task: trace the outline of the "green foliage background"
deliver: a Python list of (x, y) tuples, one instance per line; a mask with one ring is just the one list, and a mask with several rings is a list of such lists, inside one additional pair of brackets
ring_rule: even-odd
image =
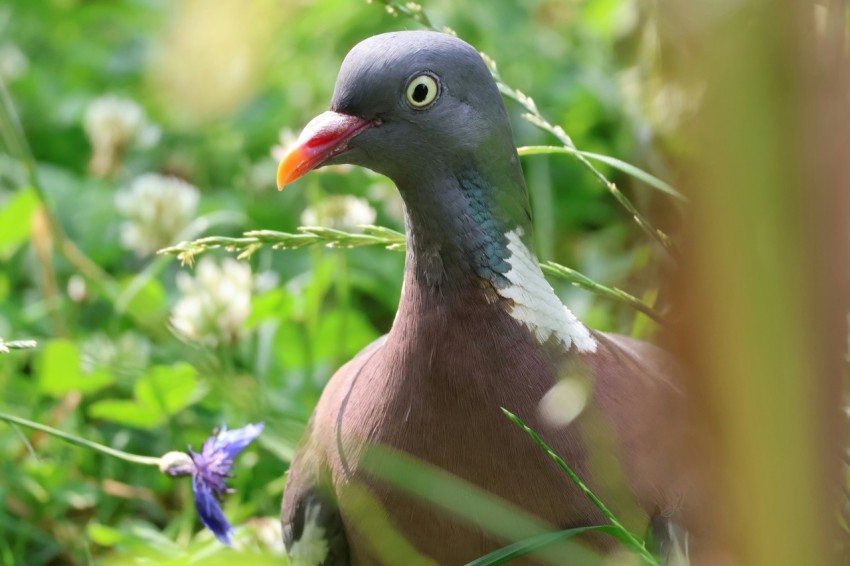
[[(279, 553), (275, 527), (286, 466), (324, 383), (339, 365), (391, 326), (400, 289), (403, 256), (380, 249), (260, 251), (250, 259), (255, 278), (250, 315), (238, 340), (212, 348), (175, 336), (168, 322), (179, 295), (177, 273), (192, 269), (169, 258), (137, 257), (121, 247), (115, 194), (140, 174), (157, 171), (186, 179), (201, 190), (199, 216), (228, 210), (232, 221), (209, 228), (204, 234), (237, 235), (249, 229), (296, 230), (302, 210), (336, 193), (366, 197), (378, 213), (376, 224), (402, 229), (384, 196), (390, 182), (358, 170), (311, 175), (281, 193), (274, 190), (275, 162), (269, 154), (283, 126), (297, 130), (327, 105), (342, 56), (360, 39), (385, 31), (415, 28), (415, 24), (359, 0), (216, 2), (148, 0), (95, 1), (69, 0), (6, 0), (0, 7), (0, 45), (15, 45), (29, 64), (6, 85), (34, 155), (41, 185), (66, 236), (103, 272), (82, 274), (48, 228), (15, 145), (4, 137), (0, 167), (0, 338), (38, 340), (37, 350), (0, 355), (0, 409), (133, 453), (156, 456), (191, 444), (197, 449), (213, 428), (265, 421), (266, 433), (239, 460), (225, 511), (240, 528), (241, 554)], [(652, 14), (632, 0), (537, 0), (486, 2), (437, 0), (426, 5), (431, 17), (495, 59), (504, 81), (532, 96), (544, 115), (564, 128), (580, 149), (607, 154), (647, 167), (670, 180), (655, 138), (665, 118), (644, 104), (650, 95), (641, 87), (652, 74)], [(196, 520), (189, 483), (28, 432), (31, 450), (14, 429), (0, 425), (0, 558), (3, 564), (101, 563), (146, 556), (159, 561), (228, 554)], [(561, 156), (532, 156), (522, 159), (533, 200), (539, 257), (572, 266), (606, 285), (622, 287), (652, 303), (657, 291), (659, 253), (606, 190), (572, 159)], [(83, 113), (92, 100), (109, 93), (136, 100), (162, 132), (155, 147), (127, 149), (113, 174), (98, 178), (88, 168), (92, 150), (83, 128)], [(646, 336), (653, 327), (631, 309), (552, 280), (563, 300), (592, 327)], [(617, 172), (600, 166), (644, 211), (660, 219), (668, 201)], [(517, 104), (509, 104), (518, 145), (549, 144), (552, 139), (520, 118)]]

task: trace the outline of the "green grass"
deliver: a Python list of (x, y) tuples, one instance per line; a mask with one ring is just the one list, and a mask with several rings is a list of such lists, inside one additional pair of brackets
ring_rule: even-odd
[[(325, 0), (306, 7), (260, 1), (229, 17), (268, 20), (286, 33), (244, 35), (247, 24), (216, 31), (233, 42), (205, 43), (203, 59), (188, 47), (211, 24), (186, 3), (168, 9), (154, 2), (44, 3), (12, 0), (0, 10), (0, 33), (27, 56), (28, 67), (0, 83), (0, 413), (48, 428), (35, 432), (0, 426), (0, 564), (183, 562), (196, 559), (250, 562), (280, 551), (268, 533), (278, 513), (285, 469), (323, 386), (334, 370), (391, 326), (401, 285), (402, 256), (382, 249), (403, 249), (404, 240), (385, 180), (357, 171), (314, 174), (282, 193), (273, 190), (274, 161), (268, 154), (282, 126), (298, 127), (326, 106), (339, 63), (350, 45), (368, 35), (414, 25), (359, 1)], [(434, 29), (442, 21), (487, 54), (502, 91), (508, 97), (534, 203), (543, 267), (559, 293), (595, 328), (629, 333), (646, 316), (663, 324), (665, 311), (638, 298), (657, 295), (659, 264), (679, 254), (670, 237), (650, 220), (649, 203), (681, 201), (671, 185), (630, 162), (644, 152), (613, 78), (627, 64), (616, 45), (641, 30), (616, 31), (626, 0), (581, 9), (580, 19), (571, 19), (554, 3), (541, 3), (537, 11), (512, 3), (489, 3), (486, 9), (435, 1), (430, 15), (409, 5), (392, 4), (394, 12)], [(176, 334), (171, 315), (187, 293), (178, 280), (197, 273), (166, 255), (137, 257), (122, 245), (114, 196), (149, 171), (179, 175), (199, 188), (199, 209), (168, 249), (187, 264), (201, 253), (220, 263), (230, 249), (251, 267), (250, 311), (233, 334), (204, 342)], [(198, 523), (187, 484), (166, 479), (149, 464), (165, 452), (198, 446), (214, 427), (266, 421), (266, 433), (240, 459), (226, 511), (238, 529), (239, 551), (224, 550)], [(83, 126), (86, 104), (110, 92), (137, 101), (162, 132), (156, 145), (120, 147), (114, 170), (103, 176), (88, 167), (93, 153)], [(232, 53), (262, 69), (241, 82), (247, 93), (217, 101), (216, 115), (191, 114), (174, 92), (164, 92), (158, 52), (186, 58), (181, 72), (201, 85), (217, 76), (204, 74), (204, 57), (214, 56), (223, 67)], [(494, 565), (525, 552), (570, 552), (594, 560), (583, 547), (567, 544), (576, 531), (553, 533), (530, 517), (519, 530), (520, 515), (441, 475), (458, 496), (476, 499), (498, 519), (490, 527), (512, 544), (477, 563)], [(376, 224), (360, 233), (329, 228), (300, 228), (300, 212), (334, 194), (354, 194), (377, 210)], [(421, 476), (424, 489), (405, 474), (400, 486), (424, 490), (423, 497), (440, 498), (442, 483)], [(618, 537), (642, 557), (641, 546), (614, 523), (594, 528)], [(108, 450), (71, 448), (43, 433), (53, 431)], [(116, 453), (144, 455), (144, 463), (112, 458)], [(546, 44), (556, 50), (542, 49), (537, 38), (554, 34), (559, 38)]]

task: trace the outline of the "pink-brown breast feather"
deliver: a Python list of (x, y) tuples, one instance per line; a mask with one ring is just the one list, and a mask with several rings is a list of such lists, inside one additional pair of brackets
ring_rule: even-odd
[[(384, 344), (358, 356), (334, 375), (316, 411), (313, 439), (324, 454), (338, 493), (350, 481), (365, 481), (409, 541), (443, 565), (472, 559), (503, 544), (370, 478), (358, 463), (364, 443), (373, 442), (399, 449), (478, 485), (560, 528), (604, 522), (599, 512), (540, 449), (501, 413), (500, 406), (510, 409), (539, 432), (550, 445), (612, 506), (636, 514), (629, 491), (634, 491), (641, 505), (640, 514), (674, 506), (678, 496), (665, 492), (663, 457), (656, 436), (672, 391), (663, 365), (654, 360), (661, 351), (622, 337), (608, 336), (597, 353), (580, 356), (596, 384), (595, 402), (587, 412), (603, 418), (581, 417), (568, 428), (555, 430), (539, 417), (539, 401), (554, 384), (562, 358), (545, 353), (526, 329), (510, 322), (502, 310), (457, 304), (434, 308), (418, 315), (415, 322), (401, 318)], [(614, 437), (614, 449), (621, 455), (625, 488), (596, 480), (594, 444), (600, 423)], [(353, 558), (369, 563), (366, 546), (358, 543), (357, 525), (348, 523)]]

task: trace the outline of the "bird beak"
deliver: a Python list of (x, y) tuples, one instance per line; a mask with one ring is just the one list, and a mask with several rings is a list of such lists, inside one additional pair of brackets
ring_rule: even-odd
[(279, 164), (277, 175), (277, 185), (279, 190), (301, 177), (311, 170), (319, 166), (329, 159), (347, 150), (347, 142), (366, 129), (376, 125), (376, 121), (368, 121), (355, 116), (331, 111), (327, 111), (316, 117), (307, 124), (299, 136), (294, 146), (290, 148)]

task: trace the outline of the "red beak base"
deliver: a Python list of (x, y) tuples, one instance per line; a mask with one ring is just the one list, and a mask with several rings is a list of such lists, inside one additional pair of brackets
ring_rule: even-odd
[(331, 111), (327, 111), (317, 116), (307, 124), (299, 136), (294, 147), (290, 149), (280, 162), (277, 173), (277, 185), (280, 190), (331, 158), (347, 150), (347, 142), (352, 138), (367, 129), (377, 124), (373, 121), (368, 121), (355, 116)]

